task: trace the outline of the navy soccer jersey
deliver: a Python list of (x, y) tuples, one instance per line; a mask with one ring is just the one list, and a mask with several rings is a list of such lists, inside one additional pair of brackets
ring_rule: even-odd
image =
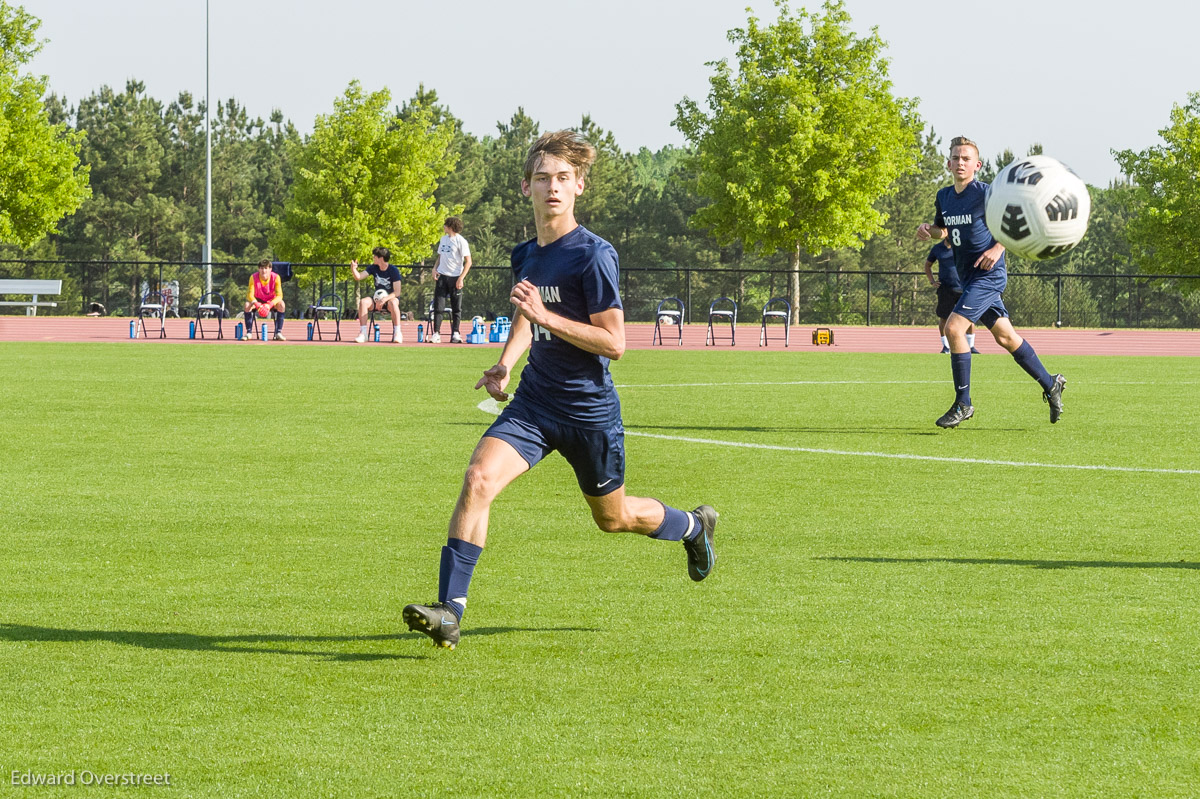
[(979, 256), (995, 244), (995, 240), (986, 226), (984, 214), (986, 195), (988, 185), (976, 180), (967, 185), (961, 193), (956, 192), (953, 185), (942, 188), (936, 195), (934, 224), (947, 230), (954, 255), (954, 259), (964, 288), (969, 283), (980, 280), (1003, 287), (1006, 282), (1006, 261), (1003, 253), (991, 270), (979, 270), (974, 265)]
[(927, 257), (927, 262), (936, 262), (938, 266), (938, 279), (941, 285), (952, 291), (962, 293), (962, 286), (954, 259), (953, 250), (943, 240), (931, 248)]
[(395, 293), (399, 293), (402, 278), (397, 267), (389, 264), (386, 269), (382, 269), (374, 264), (366, 266), (365, 272), (369, 275), (373, 277), (376, 290), (384, 290), (392, 294), (394, 288)]
[[(511, 260), (515, 281), (527, 280), (537, 287), (544, 304), (552, 312), (574, 321), (589, 322), (591, 315), (622, 306), (618, 291), (618, 258), (615, 250), (609, 243), (579, 225), (569, 233), (544, 247), (538, 246), (536, 238), (518, 245), (513, 251)], [(532, 324), (532, 343), (514, 400), (532, 406), (552, 418), (577, 426), (599, 428), (610, 426), (620, 420), (620, 405), (608, 367), (609, 359), (583, 350)]]

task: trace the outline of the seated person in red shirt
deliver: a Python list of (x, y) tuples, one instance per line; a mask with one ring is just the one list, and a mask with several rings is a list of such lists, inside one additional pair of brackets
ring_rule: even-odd
[(253, 316), (256, 314), (265, 319), (273, 310), (275, 317), (273, 340), (286, 341), (282, 333), (286, 307), (283, 298), (282, 282), (279, 275), (272, 271), (272, 261), (265, 259), (259, 262), (258, 271), (251, 275), (246, 302), (244, 308), (245, 326), (247, 333), (243, 340), (250, 340), (249, 332), (251, 328)]

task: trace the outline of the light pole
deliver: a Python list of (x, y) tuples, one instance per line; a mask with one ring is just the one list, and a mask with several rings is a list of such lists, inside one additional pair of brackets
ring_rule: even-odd
[(205, 291), (210, 293), (212, 288), (212, 157), (211, 122), (211, 111), (209, 89), (209, 0), (205, 0), (206, 18), (206, 70), (205, 103), (206, 159), (206, 210), (204, 255), (203, 259), (205, 263)]

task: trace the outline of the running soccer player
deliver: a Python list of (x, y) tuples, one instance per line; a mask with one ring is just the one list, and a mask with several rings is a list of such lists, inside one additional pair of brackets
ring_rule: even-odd
[(428, 635), (437, 646), (452, 648), (458, 643), (469, 583), (486, 540), (491, 503), (505, 487), (555, 449), (571, 464), (597, 527), (605, 532), (633, 532), (659, 539), (684, 542), (690, 578), (699, 582), (711, 573), (715, 560), (713, 540), (718, 513), (707, 504), (686, 512), (656, 500), (627, 496), (624, 483), (624, 434), (619, 401), (608, 368), (609, 360), (622, 357), (625, 347), (623, 307), (618, 292), (618, 258), (613, 246), (576, 223), (574, 207), (596, 155), (595, 148), (575, 131), (546, 132), (531, 146), (524, 166), (523, 193), (532, 200), (537, 237), (515, 247), (511, 259), (515, 282), (509, 298), (517, 312), (500, 358), (475, 385), (503, 403), (512, 369), (528, 347), (530, 353), (512, 401), (483, 435), (472, 455), (450, 523), (448, 540), (441, 553), (438, 603), (427, 605), (409, 604), (402, 612), (408, 628)]
[(1061, 396), (1067, 382), (1061, 374), (1050, 375), (1031, 346), (1014, 330), (1001, 296), (1007, 281), (1004, 248), (987, 229), (984, 215), (987, 184), (975, 180), (975, 174), (982, 167), (977, 144), (966, 137), (954, 137), (947, 166), (955, 182), (937, 191), (934, 223), (922, 223), (917, 230), (918, 239), (924, 241), (949, 238), (963, 291), (947, 320), (945, 328), (951, 352), (951, 361), (956, 397), (950, 409), (935, 422), (939, 427), (953, 428), (974, 415), (970, 394), (971, 351), (967, 343), (966, 331), (974, 323), (981, 322), (988, 327), (997, 343), (1011, 353), (1016, 361), (1043, 388), (1043, 399), (1049, 404), (1051, 424), (1058, 422), (1063, 410)]
[[(938, 327), (942, 345), (941, 354), (948, 354), (950, 350), (945, 331), (946, 321), (962, 293), (962, 288), (954, 261), (953, 252), (947, 239), (930, 248), (924, 267), (928, 281), (936, 290), (937, 302), (935, 312), (938, 319)], [(975, 330), (973, 324), (967, 330), (966, 338), (971, 353), (980, 354), (975, 347)], [(938, 267), (938, 277), (934, 278), (931, 267), (936, 263)]]

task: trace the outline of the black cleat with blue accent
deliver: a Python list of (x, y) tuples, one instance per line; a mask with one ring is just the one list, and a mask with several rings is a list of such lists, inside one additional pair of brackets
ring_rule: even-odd
[(710, 574), (715, 563), (715, 553), (713, 543), (715, 528), (719, 514), (714, 508), (708, 505), (700, 505), (694, 512), (702, 527), (701, 531), (690, 539), (683, 540), (688, 560), (688, 572), (691, 579), (698, 582), (703, 580)]
[(965, 421), (973, 416), (974, 410), (973, 406), (967, 405), (956, 401), (947, 412), (936, 421), (936, 425), (943, 428), (956, 428), (961, 422)]
[(1057, 422), (1061, 416), (1063, 409), (1061, 396), (1066, 384), (1066, 378), (1061, 374), (1055, 374), (1052, 379), (1053, 380), (1051, 388), (1043, 393), (1043, 400), (1049, 404), (1050, 412), (1050, 422), (1053, 424)]
[(435, 646), (453, 649), (460, 640), (459, 618), (447, 604), (439, 602), (429, 606), (414, 604), (407, 605), (403, 610), (403, 618), (409, 629), (426, 634), (433, 640)]

